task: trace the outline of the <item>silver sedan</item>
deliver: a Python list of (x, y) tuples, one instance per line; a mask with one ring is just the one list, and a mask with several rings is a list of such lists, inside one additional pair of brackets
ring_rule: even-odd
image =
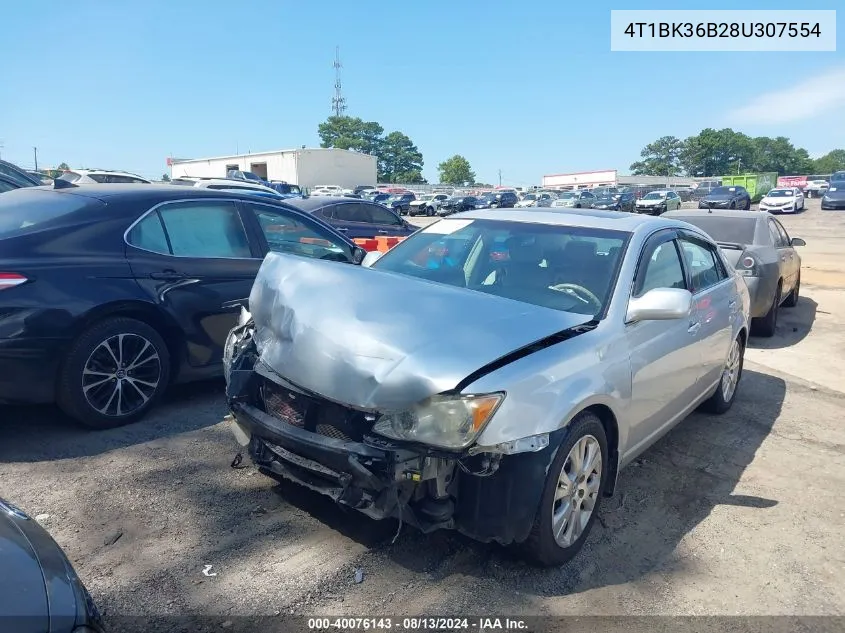
[(224, 356), (234, 436), (264, 473), (296, 482), (377, 519), (392, 517), (425, 531), (454, 528), (478, 540), (522, 544), (533, 559), (554, 566), (572, 558), (587, 538), (603, 497), (613, 495), (619, 471), (697, 407), (720, 414), (732, 407), (741, 375), (748, 328), (749, 293), (744, 282), (706, 233), (677, 220), (589, 210), (500, 209), (461, 213), (422, 229), (380, 257), (373, 252), (358, 266), (270, 253), (263, 263), (239, 327), (231, 332)]

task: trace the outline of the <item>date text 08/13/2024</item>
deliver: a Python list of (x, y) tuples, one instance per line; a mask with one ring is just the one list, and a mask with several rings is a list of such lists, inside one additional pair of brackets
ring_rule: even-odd
[(333, 630), (346, 631), (373, 630), (423, 631), (475, 631), (479, 633), (502, 630), (526, 630), (528, 626), (525, 620), (519, 618), (481, 617), (429, 617), (419, 616), (398, 618), (386, 617), (338, 617), (308, 618), (307, 625), (309, 630), (318, 631), (329, 631)]

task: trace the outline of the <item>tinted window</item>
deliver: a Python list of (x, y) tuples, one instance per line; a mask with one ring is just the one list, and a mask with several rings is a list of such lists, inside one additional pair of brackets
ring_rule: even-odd
[(624, 232), (564, 226), (514, 223), (497, 220), (452, 220), (446, 219), (419, 231), (393, 248), (374, 264), (375, 268), (507, 298), (539, 306), (593, 316), (603, 313), (629, 233)]
[(400, 221), (395, 215), (383, 208), (375, 205), (359, 205), (365, 208), (369, 215), (371, 222), (376, 224), (399, 225)]
[(18, 186), (10, 182), (4, 180), (0, 180), (0, 192), (4, 192), (19, 188)]
[(99, 204), (90, 199), (77, 196), (55, 193), (50, 190), (42, 190), (25, 187), (3, 193), (0, 197), (0, 237), (8, 237), (19, 235), (51, 226), (58, 226), (68, 219), (69, 215), (81, 210), (90, 205)]
[(786, 247), (790, 245), (790, 241), (786, 232), (778, 222), (770, 219), (769, 222), (769, 229), (775, 244), (778, 247)]
[(638, 297), (653, 289), (660, 288), (671, 288), (684, 289), (686, 285), (683, 269), (676, 246), (674, 241), (667, 241), (651, 247), (647, 247), (643, 254), (634, 290), (634, 296)]
[(696, 293), (717, 284), (725, 278), (722, 267), (718, 265), (716, 253), (709, 245), (682, 237), (680, 241), (691, 279), (691, 292)]
[(252, 257), (246, 233), (234, 203), (228, 202), (193, 201), (168, 204), (159, 208), (159, 213), (170, 241), (172, 255), (187, 257), (220, 258), (247, 258)]
[(21, 187), (26, 187), (41, 184), (40, 179), (30, 174), (23, 172), (12, 164), (0, 160), (0, 175)]
[(714, 241), (731, 243), (750, 244), (754, 243), (757, 220), (753, 218), (733, 217), (721, 217), (717, 215), (705, 213), (691, 216), (673, 216), (674, 219), (678, 219), (696, 226), (709, 235)]
[(133, 227), (127, 236), (128, 243), (139, 248), (157, 253), (169, 255), (171, 253), (160, 217), (157, 213), (152, 213), (146, 217)]
[(261, 205), (246, 204), (247, 208), (253, 213), (265, 237), (269, 250), (314, 258), (329, 259), (339, 261), (349, 261), (345, 244), (318, 226), (310, 223), (300, 216)]
[(371, 223), (369, 211), (363, 204), (351, 203), (335, 205), (330, 209), (333, 209), (333, 219), (341, 221), (352, 222)]

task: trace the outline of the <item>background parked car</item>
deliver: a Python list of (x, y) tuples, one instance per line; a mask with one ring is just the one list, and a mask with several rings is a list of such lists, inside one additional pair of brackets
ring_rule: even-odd
[(435, 216), (442, 205), (449, 197), (446, 193), (440, 193), (438, 194), (422, 194), (410, 203), (408, 215), (412, 216), (419, 215)]
[(394, 194), (382, 202), (383, 205), (400, 215), (403, 215), (409, 212), (410, 208), (410, 203), (416, 199), (415, 194), (408, 192), (398, 194)]
[(474, 209), (479, 199), (473, 196), (457, 196), (447, 199), (443, 204), (439, 212), (439, 216), (446, 216), (454, 213), (466, 211), (472, 209)]
[(511, 191), (499, 191), (486, 193), (477, 200), (476, 205), (476, 209), (491, 208), (511, 208), (515, 207), (519, 200), (515, 192)]
[(744, 278), (749, 289), (751, 301), (752, 334), (768, 337), (774, 336), (780, 306), (793, 307), (798, 304), (801, 276), (801, 259), (794, 247), (805, 245), (805, 241), (798, 237), (791, 238), (781, 223), (767, 212), (713, 210), (707, 213), (688, 211), (670, 213), (667, 217), (687, 222), (696, 226), (710, 235), (721, 248), (726, 258)]
[(85, 170), (80, 169), (66, 171), (59, 176), (59, 179), (76, 184), (91, 184), (95, 183), (108, 184), (150, 184), (150, 181), (137, 175), (126, 172), (118, 171), (96, 170)]
[(27, 403), (57, 403), (69, 416), (92, 428), (107, 428), (137, 420), (155, 404), (169, 384), (217, 376), (221, 373), (223, 344), (239, 313), (234, 303), (247, 297), (262, 259), (271, 250), (344, 262), (360, 261), (366, 253), (322, 220), (281, 201), (202, 188), (161, 185), (73, 185), (56, 181), (54, 188), (30, 187), (0, 194), (0, 362), (0, 401)]
[(631, 192), (625, 192), (623, 193), (610, 193), (597, 197), (593, 204), (593, 208), (607, 210), (612, 210), (630, 212), (635, 212), (636, 196)]
[(708, 180), (698, 182), (695, 187), (691, 190), (691, 200), (699, 200), (710, 194), (715, 189), (722, 186), (722, 180)]
[(588, 208), (592, 206), (596, 199), (593, 193), (584, 190), (578, 191), (569, 191), (560, 193), (557, 199), (552, 201), (550, 207), (556, 207), (583, 208)]
[(845, 209), (845, 171), (841, 171), (831, 175), (830, 185), (823, 197), (821, 203), (821, 209), (826, 210)]
[(200, 178), (184, 177), (170, 180), (170, 185), (190, 186), (203, 189), (218, 190), (240, 190), (248, 192), (260, 192), (280, 198), (284, 197), (279, 192), (272, 188), (260, 184), (254, 181), (242, 179)]
[(659, 215), (667, 211), (676, 210), (681, 207), (681, 199), (676, 192), (669, 190), (657, 190), (648, 193), (641, 199), (636, 201), (635, 206), (635, 212), (655, 215)]
[(538, 194), (532, 193), (526, 193), (518, 201), (515, 206), (518, 208), (527, 208), (534, 207), (538, 200)]
[(234, 170), (228, 170), (226, 174), (226, 179), (234, 179), (243, 180), (263, 185), (269, 185), (268, 181), (252, 171)]
[(805, 209), (805, 203), (804, 196), (800, 189), (796, 187), (789, 187), (785, 188), (776, 188), (769, 191), (761, 200), (759, 204), (759, 209), (773, 214), (780, 213), (793, 213)]
[(41, 180), (15, 165), (6, 161), (0, 160), (0, 193), (14, 189), (23, 187), (38, 186), (42, 185)]
[(399, 237), (408, 236), (418, 229), (410, 224), (395, 212), (377, 203), (345, 197), (312, 197), (308, 198), (286, 200), (292, 206), (304, 212), (314, 215), (351, 239), (360, 238), (371, 238), (381, 235)]
[(103, 633), (101, 616), (91, 596), (75, 571), (69, 559), (47, 531), (20, 509), (0, 498), (0, 611), (0, 627), (6, 633)]
[(699, 201), (698, 208), (727, 209), (744, 209), (749, 210), (751, 207), (751, 198), (747, 190), (741, 186), (721, 186), (714, 189)]
[(825, 180), (817, 180), (819, 179), (807, 181), (804, 191), (810, 198), (823, 196), (828, 190), (830, 186), (829, 182)]

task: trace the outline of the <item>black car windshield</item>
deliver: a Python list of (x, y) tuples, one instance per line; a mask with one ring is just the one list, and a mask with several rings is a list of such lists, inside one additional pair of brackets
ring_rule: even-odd
[(696, 226), (709, 235), (717, 242), (729, 243), (750, 244), (754, 243), (757, 218), (731, 217), (724, 217), (714, 214), (702, 213), (689, 216), (674, 216), (674, 218)]
[(735, 187), (717, 187), (711, 190), (711, 195), (717, 196), (732, 195), (738, 191)]
[(92, 199), (80, 196), (64, 195), (53, 191), (28, 188), (22, 188), (0, 194), (0, 238), (13, 237), (51, 226), (64, 224), (65, 217), (95, 203)]
[(792, 190), (784, 189), (775, 189), (770, 191), (766, 195), (766, 197), (793, 197), (793, 194)]
[(532, 224), (495, 220), (461, 219), (443, 219), (419, 231), (390, 250), (371, 267), (376, 269), (421, 278), (430, 281), (469, 289), (552, 309), (597, 316), (604, 312), (630, 234), (626, 232), (557, 225)]

